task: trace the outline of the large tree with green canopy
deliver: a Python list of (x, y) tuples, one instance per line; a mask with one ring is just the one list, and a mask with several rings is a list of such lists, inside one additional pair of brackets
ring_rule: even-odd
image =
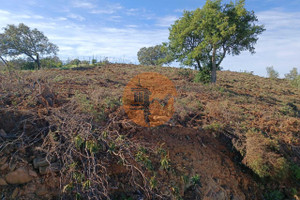
[(235, 3), (223, 4), (222, 5), (221, 0), (207, 0), (202, 9), (199, 8), (193, 11), (184, 11), (183, 16), (172, 25), (170, 29), (169, 42), (169, 47), (175, 59), (185, 65), (194, 66), (201, 71), (208, 68), (211, 72), (211, 82), (216, 83), (216, 71), (227, 54), (238, 55), (243, 51), (250, 51), (251, 53), (255, 53), (254, 45), (256, 44), (259, 35), (265, 30), (263, 25), (257, 25), (258, 20), (253, 11), (247, 11), (245, 7), (245, 0), (240, 0)]
[(53, 54), (54, 56), (58, 52), (58, 48), (55, 44), (51, 43), (48, 39), (43, 33), (36, 29), (31, 29), (21, 22), (18, 26), (12, 25), (8, 25), (4, 29), (4, 33), (0, 35), (0, 57), (3, 62), (5, 62), (2, 56), (16, 56), (25, 55), (34, 61), (37, 65), (38, 69), (41, 67), (40, 60), (41, 55), (48, 55)]

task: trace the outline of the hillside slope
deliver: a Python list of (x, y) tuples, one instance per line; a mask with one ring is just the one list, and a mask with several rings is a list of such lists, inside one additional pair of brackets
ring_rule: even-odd
[[(218, 73), (218, 83), (214, 85), (205, 85), (193, 82), (193, 77), (196, 72), (192, 70), (163, 67), (150, 67), (120, 64), (111, 64), (92, 68), (80, 68), (69, 70), (54, 70), (0, 72), (0, 190), (4, 198), (33, 199), (81, 199), (89, 197), (95, 199), (275, 199), (297, 199), (300, 191), (300, 91), (292, 86), (285, 80), (272, 80), (245, 73), (223, 71)], [(122, 108), (122, 98), (124, 88), (130, 79), (142, 72), (156, 72), (166, 76), (175, 84), (178, 94), (175, 104), (175, 113), (169, 122), (162, 126), (149, 128), (136, 126), (127, 116)]]

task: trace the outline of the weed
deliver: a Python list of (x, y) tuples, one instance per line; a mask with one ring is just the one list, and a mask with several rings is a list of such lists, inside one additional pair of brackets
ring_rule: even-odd
[(193, 186), (200, 185), (201, 185), (200, 180), (200, 176), (198, 174), (194, 175), (191, 179), (191, 183)]
[(165, 170), (169, 170), (170, 168), (170, 160), (167, 155), (163, 157), (162, 157), (160, 161), (161, 167), (161, 168)]
[(144, 148), (140, 148), (138, 152), (136, 153), (135, 157), (136, 161), (141, 162), (147, 169), (152, 170), (153, 170), (153, 168), (151, 160), (150, 160), (148, 155), (146, 154), (148, 153), (146, 149)]
[(208, 130), (214, 132), (220, 132), (224, 127), (224, 125), (217, 122), (214, 122), (209, 125), (205, 125), (203, 128), (205, 129), (203, 130)]
[(155, 175), (151, 177), (150, 180), (150, 185), (151, 189), (153, 189), (157, 187), (157, 184), (156, 175)]

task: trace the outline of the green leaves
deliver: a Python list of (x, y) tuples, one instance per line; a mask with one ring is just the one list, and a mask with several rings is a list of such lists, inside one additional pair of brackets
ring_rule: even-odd
[(172, 57), (169, 53), (168, 51), (167, 44), (162, 44), (164, 45), (157, 45), (153, 47), (147, 47), (149, 48), (144, 47), (140, 49), (137, 55), (138, 55), (138, 59), (141, 65), (156, 65), (160, 66), (164, 64), (166, 64), (172, 61)]
[(263, 26), (254, 25), (258, 21), (253, 11), (248, 11), (244, 8), (245, 4), (244, 0), (241, 0), (235, 3), (221, 4), (221, 0), (207, 0), (202, 9), (199, 8), (193, 11), (184, 11), (183, 16), (172, 25), (170, 29), (169, 42), (169, 47), (173, 54), (175, 59), (184, 65), (193, 66), (201, 71), (206, 67), (212, 70), (212, 74), (215, 73), (214, 69), (218, 69), (226, 54), (239, 55), (241, 51), (247, 50), (254, 54), (254, 46), (258, 39), (258, 35), (262, 33), (265, 30)]
[(58, 51), (58, 47), (52, 43), (49, 42), (47, 37), (41, 32), (36, 29), (31, 29), (21, 22), (18, 26), (12, 25), (8, 25), (4, 29), (4, 33), (0, 35), (0, 57), (2, 53), (9, 56), (14, 56), (25, 55), (37, 63), (39, 69), (40, 67), (40, 56), (43, 55), (54, 54), (55, 56)]

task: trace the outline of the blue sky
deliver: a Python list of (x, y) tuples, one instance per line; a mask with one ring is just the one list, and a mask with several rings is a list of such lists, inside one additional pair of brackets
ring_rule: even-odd
[[(113, 0), (109, 1), (101, 0), (68, 0), (64, 1), (60, 0), (53, 0), (49, 1), (41, 0), (0, 0), (0, 27), (4, 27), (8, 24), (17, 24), (22, 22), (33, 28), (36, 28), (44, 32), (52, 42), (58, 45), (60, 49), (59, 56), (64, 59), (78, 57), (81, 59), (94, 56), (100, 58), (108, 57), (113, 60), (138, 63), (136, 53), (141, 48), (155, 45), (168, 41), (168, 29), (173, 22), (181, 16), (184, 9), (189, 10), (193, 10), (204, 5), (205, 0)], [(250, 10), (254, 10), (261, 24), (265, 25), (267, 31), (262, 34), (256, 46), (256, 54), (252, 55), (246, 52), (234, 57), (228, 55), (223, 62), (222, 65), (225, 70), (240, 71), (253, 71), (256, 75), (266, 76), (266, 66), (273, 66), (282, 76), (290, 71), (293, 67), (297, 67), (300, 72), (300, 0), (246, 0), (246, 7)]]

